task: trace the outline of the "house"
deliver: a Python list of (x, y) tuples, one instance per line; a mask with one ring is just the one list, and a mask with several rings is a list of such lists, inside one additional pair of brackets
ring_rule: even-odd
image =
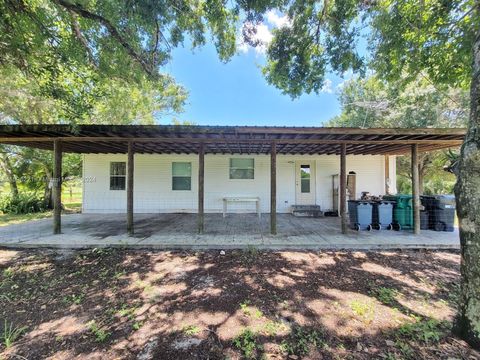
[(272, 234), (276, 234), (276, 212), (288, 213), (303, 206), (324, 210), (337, 210), (342, 220), (342, 232), (346, 232), (347, 215), (345, 206), (347, 198), (359, 198), (364, 191), (377, 195), (395, 193), (396, 165), (395, 156), (409, 154), (412, 159), (412, 180), (415, 232), (419, 234), (418, 152), (460, 146), (465, 134), (465, 129), (376, 129), (297, 127), (214, 126), (116, 125), (2, 125), (0, 129), (0, 143), (54, 150), (54, 233), (61, 232), (61, 180), (62, 152), (83, 153), (83, 213), (127, 213), (127, 229), (132, 234), (134, 230), (134, 213), (187, 212), (198, 213), (198, 231), (204, 232), (204, 212), (248, 212), (269, 213)]
[[(179, 212), (196, 213), (198, 208), (198, 168), (199, 160), (197, 154), (135, 154), (134, 185), (134, 213), (175, 213)], [(318, 205), (322, 211), (338, 210), (338, 175), (340, 171), (340, 162), (339, 155), (302, 154), (278, 154), (277, 159), (277, 213), (291, 213), (294, 205)], [(205, 213), (223, 213), (223, 199), (227, 197), (245, 198), (258, 196), (261, 213), (270, 213), (270, 155), (253, 153), (248, 154), (232, 153), (234, 154), (205, 154), (204, 197)], [(127, 163), (127, 154), (83, 154), (83, 174), (84, 178), (82, 212), (87, 213), (125, 213), (127, 197), (126, 191)], [(347, 173), (355, 173), (348, 177), (355, 181), (355, 193), (350, 197), (359, 199), (363, 190), (377, 195), (385, 195), (388, 181), (390, 193), (395, 193), (396, 166), (395, 155), (359, 155), (347, 155)], [(256, 212), (256, 206), (251, 202), (236, 201), (228, 204), (228, 212)]]

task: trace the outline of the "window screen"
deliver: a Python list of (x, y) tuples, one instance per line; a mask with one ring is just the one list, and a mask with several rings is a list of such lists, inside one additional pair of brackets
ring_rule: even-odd
[(304, 193), (310, 193), (310, 186), (311, 172), (310, 165), (302, 165), (300, 166), (301, 176), (301, 192)]
[(254, 179), (254, 158), (230, 158), (230, 179)]
[(126, 184), (126, 162), (111, 162), (110, 165), (110, 190), (125, 190)]
[(172, 162), (172, 190), (191, 190), (191, 162)]

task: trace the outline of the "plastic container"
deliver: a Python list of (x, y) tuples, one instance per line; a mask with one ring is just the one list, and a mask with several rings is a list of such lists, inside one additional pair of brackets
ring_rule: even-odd
[(384, 196), (383, 200), (391, 201), (395, 202), (393, 213), (393, 229), (398, 231), (402, 229), (413, 229), (413, 216), (412, 195), (397, 194), (399, 195), (394, 195)]
[(372, 218), (373, 220), (372, 225), (374, 229), (379, 230), (384, 229), (391, 230), (393, 227), (393, 214), (394, 202), (390, 201), (377, 201), (373, 203), (373, 207)]
[(454, 225), (456, 204), (454, 195), (432, 195), (430, 196), (422, 196), (422, 203), (426, 208), (429, 214), (429, 228), (436, 231), (446, 231), (450, 232), (454, 231)]
[(420, 229), (423, 230), (428, 230), (429, 228), (429, 212), (426, 210), (420, 212)]
[(348, 207), (350, 222), (350, 228), (358, 231), (363, 230), (372, 231), (372, 205), (370, 202), (366, 201), (348, 200)]

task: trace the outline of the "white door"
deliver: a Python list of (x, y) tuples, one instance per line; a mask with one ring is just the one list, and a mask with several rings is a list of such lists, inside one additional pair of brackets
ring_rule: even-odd
[(295, 165), (296, 167), (296, 205), (315, 205), (315, 161), (296, 161)]

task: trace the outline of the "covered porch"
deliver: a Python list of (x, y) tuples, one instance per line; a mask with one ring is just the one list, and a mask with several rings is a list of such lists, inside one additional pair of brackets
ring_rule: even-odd
[(61, 248), (78, 248), (111, 246), (133, 248), (179, 249), (227, 249), (252, 247), (270, 249), (357, 249), (369, 250), (374, 249), (436, 248), (459, 248), (458, 229), (453, 232), (436, 232), (423, 229), (417, 237), (411, 232), (386, 230), (366, 232), (347, 230), (345, 234), (339, 233), (340, 219), (335, 217), (313, 218), (303, 218), (285, 214), (277, 214), (277, 235), (270, 234), (270, 224), (267, 216), (259, 217), (253, 214), (232, 214), (223, 219), (222, 214), (205, 214), (205, 233), (197, 234), (197, 216), (193, 214), (136, 214), (135, 219), (135, 235), (129, 235), (124, 225), (126, 220), (126, 214), (76, 214), (64, 215), (62, 219), (62, 235), (52, 235), (50, 218), (0, 227), (0, 246), (26, 248), (46, 247)]
[[(54, 171), (52, 183), (54, 198), (53, 226), (50, 224), (50, 233), (67, 235), (67, 230), (75, 229), (75, 220), (62, 227), (62, 206), (61, 193), (62, 171), (62, 154), (66, 152), (86, 154), (126, 154), (126, 215), (116, 214), (104, 224), (114, 222), (111, 230), (125, 232), (134, 239), (146, 231), (152, 232), (148, 238), (152, 238), (154, 233), (159, 232), (158, 236), (169, 236), (168, 229), (173, 226), (183, 237), (192, 241), (196, 239), (186, 236), (192, 232), (197, 236), (225, 232), (221, 236), (228, 236), (229, 226), (215, 220), (216, 213), (208, 216), (205, 212), (205, 154), (268, 154), (270, 159), (269, 185), (270, 195), (270, 209), (268, 218), (264, 216), (258, 224), (251, 224), (238, 231), (233, 231), (239, 240), (243, 235), (251, 238), (259, 235), (261, 239), (285, 236), (323, 237), (330, 232), (344, 235), (341, 239), (374, 235), (359, 234), (353, 235), (348, 233), (348, 216), (346, 207), (347, 183), (347, 155), (385, 155), (386, 163), (389, 155), (409, 154), (412, 160), (413, 234), (420, 235), (420, 210), (418, 156), (420, 152), (459, 146), (465, 134), (464, 129), (386, 129), (271, 127), (219, 126), (139, 126), (81, 125), (77, 126), (57, 125), (0, 125), (0, 143), (50, 150), (54, 151)], [(287, 224), (297, 220), (290, 219), (289, 215), (277, 214), (277, 155), (337, 155), (339, 162), (339, 219), (321, 219), (324, 223), (302, 219), (303, 223), (288, 228)], [(198, 155), (197, 214), (173, 216), (168, 226), (161, 227), (163, 215), (151, 216), (134, 213), (134, 174), (136, 154), (194, 154)], [(94, 225), (101, 216), (78, 216), (82, 223), (89, 221)], [(182, 218), (191, 220), (186, 224), (182, 224)], [(283, 226), (287, 226), (287, 231), (282, 236)], [(284, 220), (283, 224), (277, 221), (280, 216)], [(253, 233), (245, 229), (256, 229)], [(389, 187), (385, 184), (387, 194)], [(195, 230), (191, 229), (193, 222)], [(403, 234), (408, 237), (412, 234)]]

